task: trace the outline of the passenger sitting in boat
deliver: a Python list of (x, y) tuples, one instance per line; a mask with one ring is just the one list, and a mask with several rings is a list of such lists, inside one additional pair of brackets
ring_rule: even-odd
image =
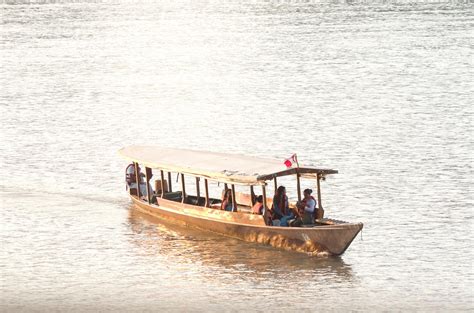
[(221, 204), (221, 210), (229, 211), (233, 211), (233, 207), (232, 190), (230, 189), (226, 189), (228, 190), (225, 190)]
[(307, 225), (314, 224), (315, 212), (317, 201), (311, 196), (312, 190), (310, 189), (305, 189), (303, 193), (305, 198), (296, 206), (300, 209), (300, 216), (289, 226), (293, 226), (297, 227), (303, 225)]
[(135, 173), (135, 168), (133, 163), (132, 163), (128, 165), (126, 169), (126, 177), (127, 189), (129, 188), (132, 183), (136, 182)]
[(256, 202), (252, 208), (252, 212), (253, 214), (257, 214), (262, 215), (263, 213), (263, 197), (262, 195), (258, 195), (260, 196), (256, 197)]
[(295, 218), (289, 209), (288, 204), (288, 199), (286, 195), (286, 188), (283, 186), (279, 186), (273, 198), (272, 212), (273, 212), (272, 218), (274, 226), (288, 226), (287, 220)]
[[(285, 227), (289, 226), (289, 222), (295, 219), (296, 216), (295, 215), (289, 207), (288, 202), (288, 198), (286, 197), (286, 202), (282, 212), (284, 216), (280, 219), (280, 226), (285, 226)], [(286, 192), (285, 195), (286, 196)]]
[[(133, 163), (132, 163), (127, 166), (126, 171), (126, 180), (128, 189), (136, 189), (137, 187), (135, 171), (135, 167)], [(146, 195), (146, 184), (143, 180), (143, 177), (145, 177), (145, 174), (141, 173), (141, 169), (138, 165), (138, 171), (140, 186), (140, 193), (143, 197), (144, 196)], [(149, 183), (149, 191), (152, 196), (154, 193), (153, 189)]]

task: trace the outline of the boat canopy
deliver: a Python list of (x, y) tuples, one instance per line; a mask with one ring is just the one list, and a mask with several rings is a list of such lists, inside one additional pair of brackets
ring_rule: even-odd
[(266, 180), (270, 180), (276, 177), (290, 175), (298, 173), (304, 176), (316, 178), (318, 174), (336, 174), (336, 170), (309, 167), (287, 168), (282, 160), (267, 159), (233, 154), (199, 151), (184, 149), (164, 148), (153, 146), (142, 146), (134, 145), (122, 148), (119, 152), (120, 155), (127, 159), (147, 167), (172, 172), (207, 178), (213, 180), (235, 184), (244, 185), (264, 185)]

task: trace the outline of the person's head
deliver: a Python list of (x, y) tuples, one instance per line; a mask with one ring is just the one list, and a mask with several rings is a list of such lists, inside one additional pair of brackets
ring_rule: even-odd
[(263, 196), (261, 195), (259, 195), (256, 199), (257, 202), (259, 203), (263, 203)]
[[(130, 167), (135, 168), (135, 163), (131, 162), (133, 163), (131, 163), (126, 167)], [(138, 163), (137, 165), (138, 169), (140, 169), (140, 165)]]
[(232, 193), (231, 189), (226, 189), (224, 193), (224, 199), (230, 200), (232, 196)]
[(309, 198), (311, 196), (312, 192), (312, 190), (310, 189), (305, 189), (303, 192), (305, 198)]
[(285, 195), (286, 193), (286, 188), (283, 186), (279, 186), (277, 190), (277, 194), (281, 196), (281, 195)]

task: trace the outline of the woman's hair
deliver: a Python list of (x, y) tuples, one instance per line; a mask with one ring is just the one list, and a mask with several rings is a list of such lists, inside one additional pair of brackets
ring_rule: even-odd
[(274, 201), (277, 206), (281, 208), (281, 207), (285, 206), (285, 200), (284, 191), (287, 189), (283, 186), (279, 186), (275, 194)]
[(278, 195), (282, 195), (286, 188), (283, 186), (279, 186), (276, 193)]
[(256, 199), (257, 202), (259, 203), (263, 203), (263, 196), (261, 195), (259, 195)]
[(221, 204), (221, 209), (225, 209), (223, 207), (225, 201), (226, 201), (233, 203), (232, 194), (232, 190), (230, 189), (226, 189), (224, 192)]
[(228, 190), (225, 190), (223, 198), (224, 199), (230, 200), (232, 196), (232, 190), (230, 189), (226, 189)]
[(312, 189), (306, 189), (305, 188), (304, 193), (307, 193), (311, 195), (312, 191)]

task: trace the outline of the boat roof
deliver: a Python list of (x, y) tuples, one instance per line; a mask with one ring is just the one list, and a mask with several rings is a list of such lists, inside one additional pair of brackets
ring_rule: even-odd
[(316, 174), (334, 174), (338, 171), (329, 169), (322, 169), (311, 167), (287, 168), (283, 162), (285, 160), (278, 160), (262, 158), (233, 154), (191, 150), (187, 149), (165, 148), (154, 146), (147, 146), (132, 145), (123, 148), (119, 150), (119, 154), (130, 161), (136, 162), (146, 167), (207, 178), (213, 180), (235, 184), (246, 185), (260, 185), (265, 184), (265, 181), (281, 176), (285, 176), (295, 174), (298, 172), (304, 176), (316, 178)]

